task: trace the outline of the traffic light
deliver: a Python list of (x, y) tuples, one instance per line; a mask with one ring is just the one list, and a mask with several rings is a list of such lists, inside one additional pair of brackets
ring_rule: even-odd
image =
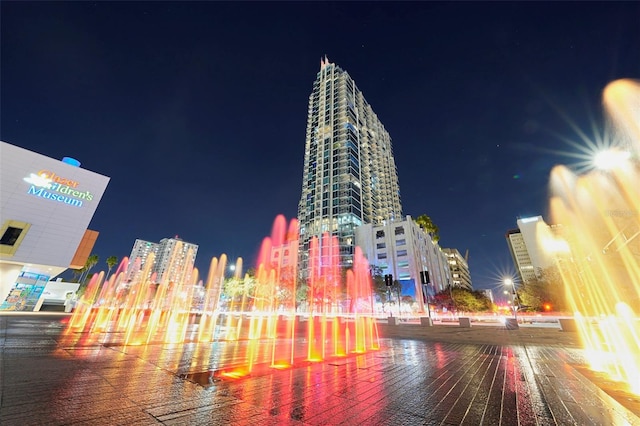
[(421, 284), (429, 284), (430, 282), (429, 272), (427, 271), (420, 271)]
[(392, 274), (388, 274), (384, 276), (386, 286), (390, 287), (391, 286), (393, 285), (393, 276)]

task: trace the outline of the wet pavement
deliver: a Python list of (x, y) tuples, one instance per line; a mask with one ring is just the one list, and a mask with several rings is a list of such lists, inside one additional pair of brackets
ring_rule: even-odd
[(454, 325), (427, 327), (416, 325), (380, 326), (381, 349), (364, 354), (285, 369), (255, 368), (250, 376), (239, 379), (223, 379), (210, 373), (233, 362), (233, 348), (213, 344), (156, 344), (145, 346), (129, 346), (103, 343), (86, 335), (76, 336), (71, 340), (62, 333), (68, 317), (61, 315), (0, 315), (0, 425), (138, 425), (155, 424), (178, 425), (508, 425), (640, 425), (640, 400), (630, 395), (611, 396), (616, 384), (605, 384), (595, 375), (586, 371), (585, 354), (576, 335), (554, 329), (522, 328), (515, 330), (487, 326), (463, 328)]

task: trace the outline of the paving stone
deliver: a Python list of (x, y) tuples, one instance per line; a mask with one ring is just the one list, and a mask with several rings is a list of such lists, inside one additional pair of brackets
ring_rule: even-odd
[(486, 326), (463, 329), (453, 326), (420, 327), (380, 325), (381, 347), (379, 351), (320, 363), (305, 364), (288, 370), (257, 368), (245, 379), (207, 381), (207, 370), (230, 366), (234, 361), (228, 344), (202, 344), (130, 346), (109, 343), (105, 333), (95, 337), (86, 333), (64, 334), (64, 316), (0, 315), (0, 424), (5, 425), (231, 425), (242, 424), (277, 425), (579, 425), (640, 424), (640, 419), (582, 374), (577, 367), (586, 365), (585, 356), (574, 333), (561, 333), (556, 330), (523, 328), (509, 331)]

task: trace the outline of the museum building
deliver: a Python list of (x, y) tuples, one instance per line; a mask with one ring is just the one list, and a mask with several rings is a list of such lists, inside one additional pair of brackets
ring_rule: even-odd
[(69, 268), (78, 269), (83, 267), (94, 246), (98, 232), (87, 229), (107, 186), (110, 178), (82, 168), (77, 160), (66, 157), (62, 160), (54, 159), (5, 142), (0, 143), (0, 310), (30, 311), (34, 309), (49, 281)]

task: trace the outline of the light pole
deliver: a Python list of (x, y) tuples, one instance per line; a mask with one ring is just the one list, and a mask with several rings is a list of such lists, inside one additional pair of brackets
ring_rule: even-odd
[(235, 276), (236, 269), (236, 265), (235, 264), (232, 264), (228, 265), (228, 270), (230, 274), (230, 278), (234, 278)]
[(508, 278), (507, 278), (503, 281), (506, 287), (507, 286), (511, 286), (512, 288), (513, 294), (512, 305), (514, 313), (514, 317), (517, 322), (517, 311), (519, 308), (519, 304), (515, 283), (512, 279)]

